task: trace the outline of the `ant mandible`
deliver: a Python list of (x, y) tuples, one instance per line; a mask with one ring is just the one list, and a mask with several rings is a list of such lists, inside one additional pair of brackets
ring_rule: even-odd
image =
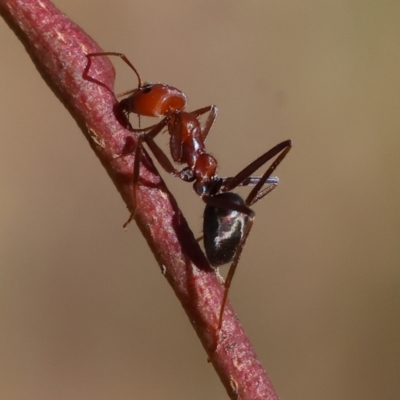
[[(146, 143), (157, 160), (166, 172), (187, 182), (193, 182), (194, 190), (206, 204), (203, 221), (203, 239), (206, 256), (212, 267), (216, 268), (227, 263), (231, 263), (224, 285), (225, 289), (220, 309), (217, 332), (221, 330), (224, 311), (230, 286), (243, 249), (253, 224), (255, 214), (251, 207), (274, 189), (280, 181), (271, 175), (293, 146), (291, 140), (281, 142), (255, 160), (233, 177), (220, 177), (216, 174), (218, 161), (207, 152), (204, 143), (218, 113), (217, 107), (212, 105), (190, 112), (184, 111), (187, 100), (186, 96), (182, 91), (166, 84), (158, 83), (143, 83), (139, 73), (124, 54), (115, 52), (87, 53), (89, 63), (85, 70), (89, 71), (91, 58), (101, 56), (118, 56), (137, 74), (138, 87), (120, 95), (130, 95), (119, 102), (120, 110), (126, 114), (133, 113), (139, 116), (157, 117), (162, 118), (159, 123), (143, 129), (129, 129), (140, 134), (134, 151), (133, 182), (133, 210), (124, 227), (133, 219), (136, 207), (136, 191), (139, 181), (140, 158), (142, 142)], [(162, 149), (155, 143), (154, 138), (166, 127), (170, 135), (170, 149), (172, 158), (175, 163), (186, 166), (181, 170), (177, 170)], [(254, 186), (245, 200), (237, 194), (231, 192), (239, 186)], [(262, 176), (252, 176), (254, 172), (272, 159), (275, 159)], [(205, 113), (210, 113), (202, 127), (198, 118)]]

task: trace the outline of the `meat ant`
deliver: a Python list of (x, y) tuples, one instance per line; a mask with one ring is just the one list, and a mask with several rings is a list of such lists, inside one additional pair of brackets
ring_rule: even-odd
[[(193, 182), (194, 190), (206, 204), (203, 221), (203, 239), (206, 256), (212, 267), (216, 268), (227, 263), (231, 263), (224, 285), (225, 289), (220, 309), (217, 332), (221, 330), (224, 311), (230, 286), (243, 249), (253, 224), (255, 214), (251, 207), (274, 189), (279, 183), (278, 178), (270, 176), (292, 148), (291, 139), (281, 142), (259, 157), (233, 177), (217, 177), (217, 160), (207, 152), (204, 144), (218, 113), (217, 107), (212, 105), (190, 112), (184, 111), (188, 97), (181, 91), (167, 84), (157, 83), (143, 83), (140, 74), (124, 54), (115, 52), (103, 52), (86, 54), (89, 61), (86, 71), (90, 68), (90, 58), (101, 56), (118, 56), (136, 73), (138, 81), (137, 88), (123, 93), (119, 96), (130, 95), (119, 102), (120, 110), (126, 114), (132, 113), (142, 116), (163, 118), (159, 123), (142, 129), (128, 128), (132, 131), (139, 133), (138, 141), (134, 150), (133, 183), (133, 210), (124, 227), (134, 218), (136, 203), (136, 190), (139, 182), (140, 152), (143, 142), (147, 144), (159, 163), (166, 172), (187, 182)], [(170, 135), (170, 148), (172, 159), (176, 164), (185, 165), (181, 170), (177, 170), (162, 149), (153, 140), (166, 127)], [(254, 186), (245, 200), (237, 194), (231, 191), (240, 186)], [(256, 171), (273, 158), (272, 163), (262, 176), (251, 176)], [(208, 117), (202, 127), (198, 118), (208, 112)]]

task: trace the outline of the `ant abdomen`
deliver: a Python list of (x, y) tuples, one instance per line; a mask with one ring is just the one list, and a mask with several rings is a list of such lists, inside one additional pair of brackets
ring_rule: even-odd
[[(242, 241), (247, 227), (250, 221), (254, 217), (254, 212), (248, 207), (243, 199), (238, 194), (230, 192), (216, 194), (213, 199), (224, 204), (224, 208), (209, 204), (206, 205), (204, 213), (203, 224), (204, 246), (207, 258), (213, 267), (217, 267), (228, 263), (232, 261), (241, 241)], [(241, 211), (236, 210), (240, 207)], [(247, 213), (242, 212), (246, 209)]]

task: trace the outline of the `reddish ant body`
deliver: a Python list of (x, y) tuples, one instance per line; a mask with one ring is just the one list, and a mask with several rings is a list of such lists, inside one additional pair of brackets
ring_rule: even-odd
[[(146, 143), (165, 171), (187, 182), (193, 182), (193, 188), (206, 204), (203, 223), (204, 245), (206, 255), (213, 268), (232, 262), (225, 282), (225, 291), (221, 306), (217, 331), (221, 330), (224, 311), (231, 282), (244, 246), (251, 229), (255, 215), (250, 207), (274, 189), (278, 183), (278, 178), (270, 176), (291, 149), (292, 142), (287, 140), (278, 144), (255, 160), (233, 177), (217, 177), (217, 160), (207, 152), (204, 143), (217, 115), (218, 109), (212, 105), (190, 112), (184, 111), (187, 99), (184, 93), (174, 87), (164, 84), (143, 83), (139, 73), (124, 54), (113, 52), (87, 54), (87, 58), (102, 56), (118, 56), (133, 69), (138, 79), (138, 87), (121, 95), (130, 95), (119, 102), (122, 111), (127, 114), (134, 113), (139, 116), (157, 117), (162, 118), (160, 122), (144, 129), (129, 129), (140, 133), (134, 153), (133, 188), (135, 197), (139, 179), (140, 158), (142, 142)], [(174, 166), (161, 148), (155, 143), (154, 138), (166, 127), (170, 135), (170, 149), (173, 162), (186, 166), (179, 171)], [(254, 186), (245, 200), (231, 191), (239, 186)], [(276, 157), (263, 176), (252, 176), (253, 173), (274, 157)], [(204, 126), (199, 123), (198, 116), (209, 113)], [(133, 211), (125, 226), (133, 219), (135, 210)], [(85, 71), (89, 70), (89, 63)], [(136, 205), (134, 200), (134, 210)]]

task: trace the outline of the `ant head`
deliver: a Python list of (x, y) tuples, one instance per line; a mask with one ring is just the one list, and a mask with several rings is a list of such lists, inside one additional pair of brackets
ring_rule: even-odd
[(143, 83), (142, 79), (139, 73), (132, 63), (121, 53), (106, 53), (120, 56), (131, 68), (137, 77), (138, 81), (138, 88), (127, 92), (120, 95), (130, 95), (119, 103), (123, 112), (130, 113), (134, 113), (140, 116), (159, 117), (163, 117), (174, 112), (183, 110), (186, 105), (187, 99), (184, 93), (174, 87), (164, 84), (160, 84)]
[(176, 111), (180, 111), (185, 108), (187, 101), (186, 95), (179, 90), (169, 85), (159, 83), (155, 84), (148, 83), (142, 84), (140, 79), (139, 82), (139, 87), (132, 92), (129, 97), (121, 101), (121, 106), (125, 111), (137, 114), (142, 116), (157, 117), (163, 117)]

